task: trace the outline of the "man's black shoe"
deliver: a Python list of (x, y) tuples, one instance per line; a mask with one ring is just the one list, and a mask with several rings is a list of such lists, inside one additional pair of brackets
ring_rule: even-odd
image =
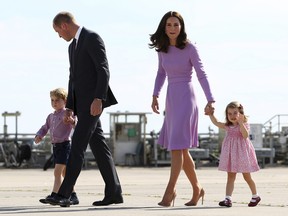
[(79, 204), (79, 200), (75, 192), (72, 192), (71, 196), (70, 197), (70, 204), (73, 205), (78, 205)]
[(114, 204), (119, 204), (123, 203), (123, 199), (122, 195), (120, 195), (114, 198), (105, 198), (101, 201), (97, 201), (93, 202), (93, 204), (91, 205), (98, 206), (104, 206)]
[(52, 197), (53, 196), (49, 195), (45, 198), (39, 199), (39, 203), (40, 202), (44, 204), (48, 204), (50, 203), (46, 200)]
[(60, 205), (62, 207), (70, 207), (70, 200), (64, 197), (57, 194), (56, 196), (47, 198), (46, 200), (49, 204), (54, 205)]
[(71, 205), (70, 199), (68, 199), (64, 198), (60, 200), (59, 203), (60, 207), (70, 207), (70, 203)]
[(58, 195), (54, 195), (56, 196), (50, 196), (46, 197), (46, 203), (48, 203), (52, 205), (58, 205), (59, 203), (60, 198), (58, 198)]
[(50, 199), (58, 194), (54, 192), (51, 193), (51, 194), (47, 196), (43, 199), (41, 199), (38, 201), (44, 204), (49, 204), (49, 199)]

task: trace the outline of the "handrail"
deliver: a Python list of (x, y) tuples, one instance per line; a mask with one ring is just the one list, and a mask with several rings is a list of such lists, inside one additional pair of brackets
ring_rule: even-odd
[[(288, 117), (288, 114), (277, 114), (279, 115), (275, 115), (265, 122), (263, 125), (264, 128), (267, 128), (266, 124), (267, 125), (268, 123), (271, 131), (273, 127), (274, 126), (276, 125), (271, 126), (273, 125), (271, 125), (272, 120), (276, 119), (277, 117), (277, 124), (276, 124), (278, 127), (278, 132), (279, 132), (281, 131), (280, 126), (280, 125), (284, 125), (282, 124), (281, 123), (281, 117), (286, 117), (284, 116)], [(287, 124), (288, 126), (288, 123)]]

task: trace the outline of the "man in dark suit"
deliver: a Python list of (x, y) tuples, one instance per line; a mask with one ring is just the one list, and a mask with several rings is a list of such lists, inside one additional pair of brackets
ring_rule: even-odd
[[(100, 201), (95, 201), (92, 205), (99, 206), (123, 203), (122, 191), (110, 149), (107, 145), (105, 139), (99, 118), (104, 108), (116, 104), (117, 102), (109, 86), (109, 79), (110, 75), (108, 65), (104, 43), (100, 36), (96, 33), (78, 25), (75, 20), (72, 14), (68, 12), (61, 12), (55, 16), (53, 23), (53, 27), (60, 37), (67, 41), (73, 40), (69, 47), (70, 74), (69, 78), (68, 95), (66, 108), (74, 112), (78, 120), (73, 134), (71, 151), (67, 166), (66, 175), (56, 197), (48, 202), (53, 205), (59, 205), (63, 207), (68, 207), (72, 204), (78, 204), (73, 202), (73, 199), (69, 199), (74, 186), (82, 168), (84, 157), (88, 142), (98, 165), (101, 174), (105, 183), (105, 192), (104, 199)], [(67, 117), (69, 116), (69, 112), (67, 112)]]

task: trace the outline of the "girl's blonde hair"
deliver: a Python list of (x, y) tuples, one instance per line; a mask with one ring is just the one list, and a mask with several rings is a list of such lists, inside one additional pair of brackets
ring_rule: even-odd
[(248, 121), (248, 117), (244, 114), (244, 109), (242, 105), (238, 102), (236, 101), (232, 101), (234, 102), (230, 102), (226, 107), (225, 112), (226, 123), (224, 123), (228, 126), (233, 125), (233, 124), (230, 120), (229, 122), (228, 115), (228, 109), (231, 108), (229, 109), (233, 109), (237, 108), (240, 114), (244, 115), (244, 122), (247, 122)]
[(62, 99), (66, 101), (67, 100), (67, 96), (68, 94), (66, 90), (67, 89), (61, 88), (57, 88), (55, 89), (50, 91), (50, 97), (53, 96), (57, 98), (58, 98)]

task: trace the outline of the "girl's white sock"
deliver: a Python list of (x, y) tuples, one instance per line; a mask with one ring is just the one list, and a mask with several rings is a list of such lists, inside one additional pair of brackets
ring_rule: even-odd
[(232, 196), (230, 196), (226, 195), (225, 198), (226, 199), (232, 200)]

